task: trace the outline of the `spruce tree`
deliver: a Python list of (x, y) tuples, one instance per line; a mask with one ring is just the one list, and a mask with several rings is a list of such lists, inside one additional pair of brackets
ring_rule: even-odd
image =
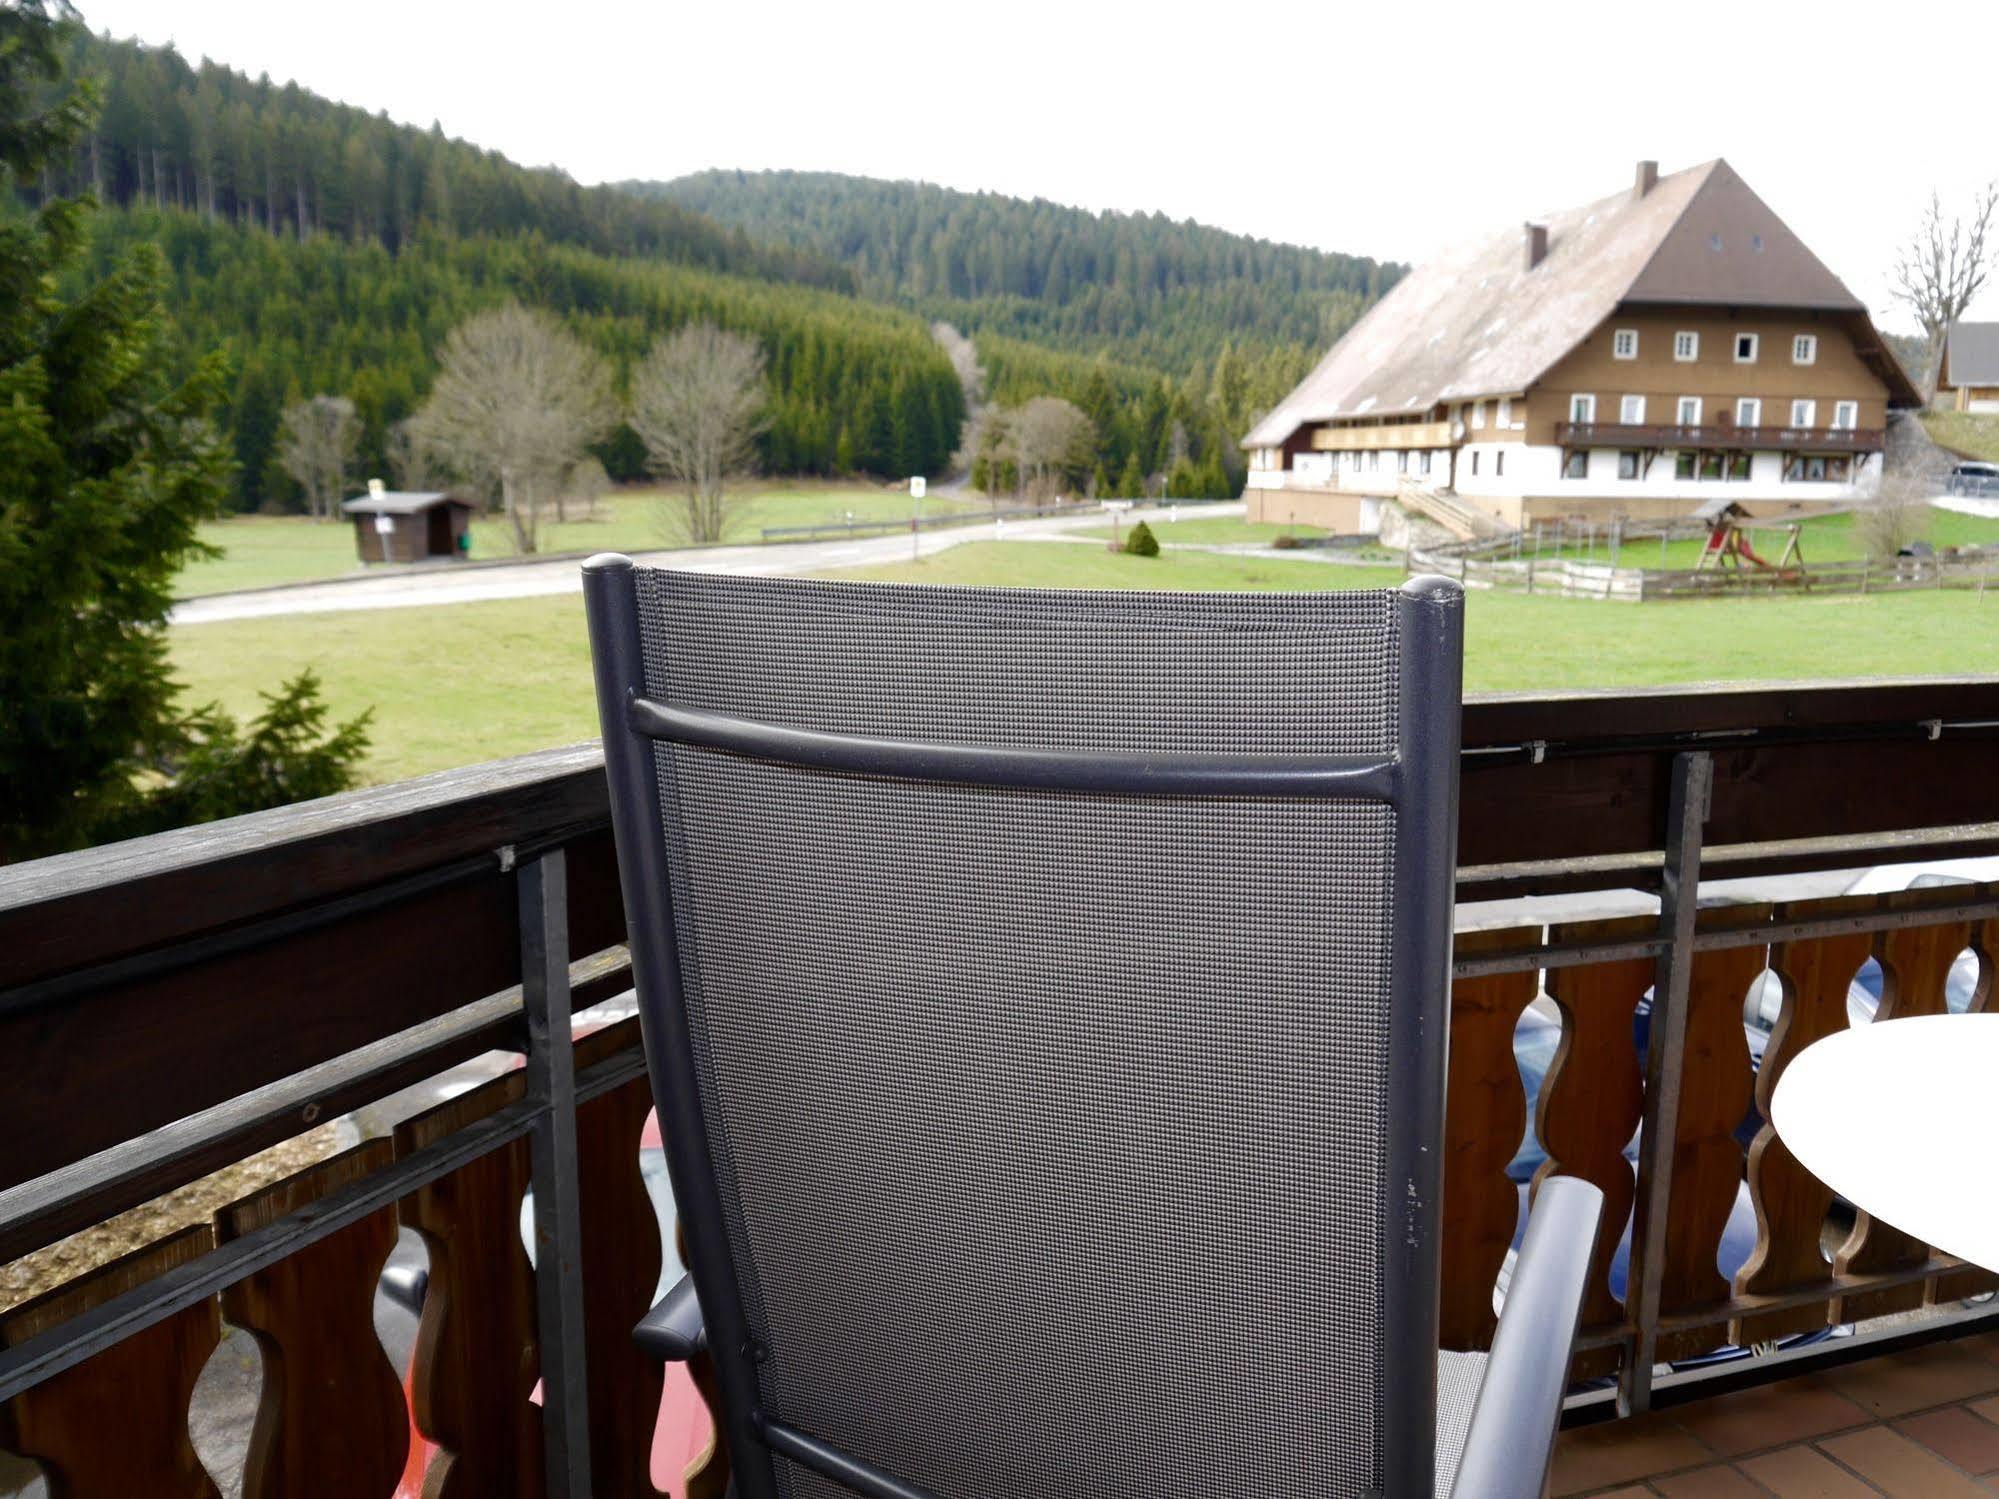
[[(210, 710), (182, 713), (168, 668), (165, 631), (174, 574), (184, 560), (203, 551), (197, 523), (221, 510), (230, 479), (226, 449), (208, 417), (222, 390), (220, 358), (206, 361), (185, 381), (169, 377), (159, 255), (148, 246), (137, 247), (100, 277), (79, 275), (90, 200), (50, 197), (34, 210), (0, 213), (0, 685), (0, 863), (69, 847), (137, 827), (176, 790), (209, 817), (244, 810), (243, 794), (262, 806), (298, 780), (286, 751), (319, 752), (316, 692), (309, 683), (281, 709), (295, 735), (242, 744), (233, 723)], [(65, 80), (63, 63), (76, 24), (58, 0), (24, 0), (0, 10), (0, 184), (8, 198), (35, 185), (48, 162), (65, 160), (92, 120), (93, 90)], [(175, 780), (189, 759), (241, 776), (246, 752), (258, 755), (257, 791), (218, 796)], [(305, 777), (316, 791), (347, 784), (366, 737), (354, 724)]]
[(1137, 454), (1133, 452), (1127, 459), (1118, 481), (1117, 491), (1118, 497), (1135, 499), (1144, 497), (1145, 482)]

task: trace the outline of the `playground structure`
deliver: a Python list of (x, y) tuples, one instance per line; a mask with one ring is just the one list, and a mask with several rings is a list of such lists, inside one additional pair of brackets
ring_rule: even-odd
[[(1758, 520), (1733, 500), (1717, 499), (1690, 515), (1664, 521), (1568, 519), (1535, 523), (1531, 530), (1478, 541), (1458, 540), (1404, 548), (1405, 570), (1453, 577), (1468, 588), (1629, 602), (1698, 598), (1857, 594), (1915, 589), (1963, 589), (1982, 596), (1999, 577), (1999, 545), (1946, 547), (1940, 553), (1918, 541), (1896, 557), (1833, 561), (1807, 566), (1803, 553), (1804, 515)], [(1673, 543), (1700, 542), (1691, 567), (1667, 565)], [(1755, 548), (1749, 536), (1757, 531), (1786, 533), (1781, 547)], [(1656, 547), (1656, 566), (1637, 564)], [(1812, 518), (1838, 512), (1819, 509)]]
[(1693, 571), (1698, 573), (1750, 566), (1784, 576), (1785, 581), (1803, 582), (1806, 569), (1802, 551), (1802, 522), (1794, 520), (1763, 528), (1784, 531), (1786, 538), (1782, 554), (1774, 564), (1752, 549), (1746, 533), (1754, 529), (1749, 512), (1733, 500), (1717, 499), (1706, 502), (1694, 512), (1693, 520), (1706, 524), (1709, 534)]

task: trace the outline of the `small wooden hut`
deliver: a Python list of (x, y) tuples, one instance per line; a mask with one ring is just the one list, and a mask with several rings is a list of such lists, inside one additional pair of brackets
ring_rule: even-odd
[(354, 521), (358, 556), (363, 563), (390, 562), (408, 563), (434, 559), (457, 559), (469, 554), (469, 527), (474, 505), (447, 492), (399, 492), (386, 490), (379, 480), (370, 480), (368, 493), (344, 501), (343, 509)]

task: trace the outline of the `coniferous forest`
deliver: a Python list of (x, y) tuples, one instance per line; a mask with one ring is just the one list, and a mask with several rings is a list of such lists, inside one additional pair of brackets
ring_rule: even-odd
[[(214, 352), (225, 360), (222, 418), (235, 463), (234, 499), (243, 509), (295, 507), (299, 492), (278, 461), (279, 417), (289, 403), (322, 393), (350, 397), (361, 423), (360, 471), (386, 474), (391, 432), (422, 403), (445, 335), (469, 314), (513, 299), (551, 311), (608, 358), (620, 384), (656, 336), (697, 319), (755, 338), (764, 351), (769, 393), (758, 457), (767, 472), (891, 477), (950, 468), (968, 416), (967, 391), (929, 324), (946, 319), (974, 336), (986, 399), (1009, 407), (1044, 394), (1065, 397), (1089, 416), (1104, 481), (1179, 473), (1181, 492), (1230, 492), (1240, 481), (1239, 434), (1308, 369), (1317, 352), (1394, 279), (1398, 267), (1257, 241), (1155, 216), (1096, 215), (1047, 204), (860, 179), (712, 173), (667, 186), (583, 187), (555, 169), (529, 169), (462, 141), (162, 49), (81, 35), (73, 70), (97, 79), (102, 105), (94, 128), (26, 194), (30, 201), (87, 190), (101, 201), (85, 272), (99, 275), (137, 240), (157, 241), (165, 259), (174, 351), (187, 370)], [(622, 427), (598, 451), (614, 479), (643, 474), (643, 446)]]

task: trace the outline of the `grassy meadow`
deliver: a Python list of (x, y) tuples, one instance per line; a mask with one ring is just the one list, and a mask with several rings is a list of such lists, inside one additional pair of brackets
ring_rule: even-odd
[(1942, 446), (1971, 458), (1999, 462), (1999, 415), (1963, 413), (1952, 411), (1925, 411), (1921, 419), (1931, 438)]
[[(564, 596), (361, 613), (302, 615), (182, 627), (172, 633), (173, 660), (191, 701), (218, 700), (235, 711), (254, 710), (258, 692), (305, 665), (319, 670), (336, 713), (377, 710), (367, 778), (383, 781), (584, 739), (594, 735), (594, 713), (580, 596)], [(1468, 602), (1466, 685), (1470, 692), (1556, 691), (1727, 681), (1976, 673), (1999, 670), (1999, 588), (1987, 596), (1957, 590), (1833, 598), (1790, 597), (1634, 605), (1474, 592)], [(1024, 586), (1266, 591), (1396, 585), (1395, 569), (1169, 550), (1154, 560), (1114, 554), (1097, 547), (1050, 542), (966, 543), (922, 560), (840, 572), (837, 576), (921, 582)]]
[[(220, 558), (195, 560), (182, 571), (178, 596), (189, 597), (298, 582), (322, 581), (366, 572), (356, 557), (352, 521), (318, 522), (299, 516), (238, 516), (203, 525), (202, 538), (224, 551)], [(731, 517), (727, 541), (756, 542), (763, 527), (816, 525), (855, 520), (906, 519), (912, 503), (905, 491), (876, 485), (805, 480), (768, 480), (749, 491)], [(677, 524), (678, 497), (664, 489), (636, 488), (616, 491), (599, 501), (595, 517), (543, 522), (542, 552), (645, 551), (687, 544)], [(502, 516), (488, 514), (473, 520), (471, 557), (488, 559), (514, 556), (511, 530)], [(943, 496), (925, 499), (925, 514), (986, 507), (982, 497)]]

